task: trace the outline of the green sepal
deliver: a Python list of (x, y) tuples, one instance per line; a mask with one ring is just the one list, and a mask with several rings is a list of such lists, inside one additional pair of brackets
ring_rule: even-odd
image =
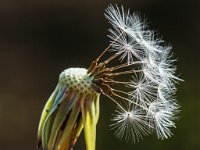
[(51, 131), (54, 121), (56, 115), (59, 107), (60, 106), (60, 102), (63, 100), (64, 96), (64, 94), (67, 89), (68, 88), (59, 86), (58, 89), (58, 91), (54, 100), (51, 108), (43, 124), (42, 129), (42, 148), (45, 150), (49, 149), (48, 148), (48, 142)]
[(96, 94), (96, 96), (94, 96), (95, 112), (96, 116), (96, 125), (98, 123), (100, 112), (100, 106), (99, 102), (100, 94)]
[(50, 133), (54, 120), (55, 117), (58, 110), (58, 107), (54, 107), (53, 110), (52, 108), (46, 119), (43, 126), (42, 133), (42, 146), (43, 150), (48, 150), (48, 142)]
[(75, 92), (71, 90), (69, 90), (66, 95), (63, 99), (56, 115), (54, 120), (50, 136), (48, 143), (48, 148), (49, 150), (54, 148), (56, 140), (57, 137), (60, 129), (63, 123), (66, 118), (66, 117), (71, 110), (73, 106), (76, 102), (79, 97), (78, 93)]
[[(67, 122), (63, 132), (61, 136), (58, 141), (58, 143), (56, 149), (56, 150), (60, 150), (62, 147), (64, 142), (65, 145), (68, 145), (65, 147), (69, 147), (70, 146), (70, 142), (74, 133), (73, 129), (74, 131), (74, 128), (76, 132), (75, 124), (77, 121), (78, 116), (80, 112), (80, 102), (82, 101), (82, 97), (80, 97), (77, 101), (73, 108), (72, 109), (71, 113), (70, 114), (69, 118)], [(70, 139), (67, 142), (66, 144), (66, 139)]]
[[(83, 129), (83, 125), (82, 116), (79, 116), (77, 120), (77, 122), (75, 130), (73, 135), (72, 138), (70, 145), (70, 150), (73, 149), (74, 145), (76, 144), (77, 140), (81, 133)], [(79, 115), (81, 115), (80, 113)]]
[(55, 89), (49, 98), (44, 107), (42, 112), (40, 120), (38, 129), (37, 142), (37, 147), (40, 148), (42, 136), (42, 130), (43, 126), (48, 114), (49, 114), (50, 110), (55, 99), (58, 92), (58, 86), (59, 88), (58, 84)]
[(96, 120), (95, 105), (94, 100), (92, 96), (88, 96), (82, 101), (81, 102), (81, 110), (83, 122), (84, 128), (85, 141), (86, 145), (86, 150), (95, 150), (96, 138)]

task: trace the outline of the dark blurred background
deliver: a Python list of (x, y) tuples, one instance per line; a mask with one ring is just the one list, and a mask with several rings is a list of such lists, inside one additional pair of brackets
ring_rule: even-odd
[[(155, 135), (148, 136), (138, 143), (134, 144), (124, 142), (116, 139), (109, 127), (111, 115), (114, 111), (114, 105), (110, 100), (105, 97), (101, 97), (101, 114), (98, 126), (97, 137), (97, 150), (107, 150), (111, 149), (120, 150), (126, 150), (137, 149), (144, 150), (148, 149), (153, 150), (167, 150), (171, 149), (190, 150), (200, 150), (200, 45), (200, 5), (200, 1), (196, 0), (115, 0), (110, 1), (102, 0), (78, 0), (74, 1), (64, 0), (0, 0), (0, 150), (35, 150), (37, 128), (42, 108), (56, 85), (59, 73), (69, 67), (88, 67), (89, 63), (100, 54), (101, 51), (108, 45), (109, 41), (107, 37), (109, 25), (104, 17), (104, 10), (110, 3), (119, 5), (123, 4), (125, 8), (129, 8), (133, 11), (138, 11), (147, 17), (150, 22), (150, 26), (160, 32), (165, 40), (173, 45), (173, 51), (178, 59), (177, 65), (178, 67), (177, 74), (186, 81), (178, 84), (178, 89), (177, 98), (182, 107), (180, 115), (180, 119), (177, 123), (177, 129), (173, 130), (174, 136), (165, 141), (157, 140)], [(84, 150), (85, 148), (83, 136), (81, 137), (76, 148), (78, 150)]]

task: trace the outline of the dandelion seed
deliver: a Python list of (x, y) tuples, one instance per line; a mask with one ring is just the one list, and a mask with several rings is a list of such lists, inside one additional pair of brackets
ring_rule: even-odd
[(129, 94), (132, 100), (141, 105), (145, 107), (147, 107), (149, 103), (155, 99), (157, 95), (157, 85), (156, 85), (152, 83), (151, 82), (151, 81), (145, 79), (143, 75), (141, 74), (137, 75), (136, 75), (132, 77), (132, 80), (130, 84), (129, 83), (130, 88), (134, 89), (133, 90), (129, 92)]
[[(141, 60), (144, 55), (144, 53), (141, 46), (131, 37), (126, 35), (121, 31), (116, 29), (116, 31), (114, 31), (110, 29), (111, 36), (110, 34), (109, 36), (111, 40), (112, 45), (112, 49), (109, 50), (112, 51), (113, 51), (121, 54), (120, 59), (121, 61), (126, 60), (127, 63), (130, 64), (134, 62), (137, 59)], [(120, 35), (122, 36), (119, 36)]]
[[(72, 149), (83, 129), (84, 131), (86, 146), (86, 150), (95, 150), (96, 134), (96, 126), (99, 116), (99, 96), (104, 95), (117, 105), (116, 113), (113, 118), (111, 127), (115, 130), (115, 135), (120, 139), (125, 138), (126, 141), (131, 141), (135, 142), (147, 135), (155, 131), (159, 139), (164, 139), (169, 137), (173, 134), (170, 129), (175, 126), (175, 121), (179, 106), (174, 98), (176, 90), (175, 84), (181, 80), (175, 76), (176, 67), (174, 67), (171, 52), (171, 47), (166, 45), (163, 40), (152, 31), (148, 29), (148, 27), (137, 13), (130, 14), (129, 10), (125, 11), (123, 7), (114, 6), (110, 5), (106, 10), (105, 16), (109, 21), (113, 27), (110, 31), (110, 44), (90, 65), (88, 69), (82, 68), (70, 68), (63, 71), (60, 75), (57, 86), (47, 102), (43, 110), (38, 130), (38, 147), (47, 150), (53, 150)], [(106, 54), (111, 52), (112, 56), (106, 58)], [(114, 60), (117, 64), (113, 65)]]
[(148, 135), (150, 133), (150, 129), (153, 127), (151, 125), (150, 127), (147, 120), (149, 119), (144, 115), (146, 115), (145, 111), (140, 108), (137, 106), (128, 106), (130, 107), (126, 110), (122, 109), (119, 107), (117, 107), (116, 114), (115, 114), (113, 119), (112, 120), (114, 123), (110, 126), (117, 130), (115, 130), (115, 134), (119, 139), (126, 138), (124, 139), (128, 141), (130, 140), (134, 142), (134, 143), (140, 139), (142, 139), (144, 135)]
[(171, 103), (163, 103), (158, 101), (150, 104), (149, 109), (147, 116), (151, 118), (152, 118), (152, 124), (154, 127), (157, 134), (158, 138), (163, 139), (170, 137), (172, 134), (169, 128), (174, 127), (176, 127), (174, 121), (175, 117), (174, 116), (175, 112), (174, 112), (177, 107), (174, 108), (170, 106), (174, 105)]

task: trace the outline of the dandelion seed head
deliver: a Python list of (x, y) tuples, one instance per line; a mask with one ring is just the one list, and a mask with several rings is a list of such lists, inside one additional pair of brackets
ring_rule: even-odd
[[(39, 137), (40, 141), (42, 136), (42, 140), (41, 142), (44, 149), (47, 149), (49, 141), (47, 137), (49, 130), (48, 125), (50, 120), (49, 117), (56, 118), (52, 113), (56, 113), (60, 106), (61, 103), (62, 111), (71, 110), (74, 105), (80, 108), (84, 117), (85, 109), (89, 109), (94, 113), (89, 113), (88, 117), (93, 117), (86, 120), (93, 121), (93, 124), (89, 123), (89, 126), (94, 125), (91, 132), (95, 134), (95, 126), (98, 120), (99, 114), (99, 96), (104, 95), (117, 105), (116, 111), (111, 120), (112, 122), (111, 127), (114, 131), (116, 136), (120, 139), (124, 139), (127, 141), (137, 142), (145, 136), (155, 132), (159, 139), (166, 139), (172, 135), (171, 128), (176, 127), (175, 122), (180, 107), (175, 99), (176, 87), (176, 83), (181, 80), (175, 75), (176, 69), (171, 51), (172, 47), (166, 44), (160, 35), (149, 29), (149, 25), (147, 25), (146, 20), (142, 20), (139, 14), (124, 10), (123, 6), (120, 7), (109, 5), (106, 11), (105, 15), (112, 27), (109, 31), (110, 45), (94, 60), (93, 60), (88, 69), (80, 68), (70, 68), (65, 70), (60, 74), (58, 86), (46, 106), (52, 112), (48, 113), (45, 108), (39, 128)], [(57, 137), (62, 129), (61, 125), (68, 123), (64, 121), (68, 115), (64, 115), (58, 127), (51, 130), (58, 131), (52, 139), (50, 136), (50, 142), (54, 140), (51, 149), (53, 149)], [(78, 120), (74, 120), (77, 124), (81, 119), (85, 119), (85, 117), (80, 118), (77, 114)], [(86, 134), (90, 134), (89, 128), (83, 129), (86, 130)], [(112, 54), (108, 58), (104, 56), (108, 53)], [(66, 97), (72, 99), (68, 101), (64, 101)], [(81, 111), (76, 108), (74, 109), (79, 113)], [(57, 121), (53, 123), (57, 125)], [(62, 143), (63, 138), (60, 142)]]
[(91, 86), (93, 78), (94, 77), (90, 77), (87, 73), (87, 69), (83, 68), (70, 68), (65, 70), (60, 74), (59, 81), (60, 83), (64, 85), (67, 85), (67, 87), (72, 88), (75, 90), (76, 90), (80, 93), (89, 93), (91, 94), (95, 92)]

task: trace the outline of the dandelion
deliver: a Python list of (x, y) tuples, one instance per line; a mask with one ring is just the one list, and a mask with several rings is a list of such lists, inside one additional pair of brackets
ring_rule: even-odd
[[(87, 150), (95, 150), (96, 132), (96, 126), (98, 122), (99, 114), (99, 101), (100, 95), (104, 95), (116, 104), (117, 108), (114, 116), (111, 120), (113, 122), (111, 126), (116, 135), (119, 139), (125, 138), (125, 140), (135, 142), (147, 135), (155, 131), (159, 139), (166, 139), (172, 135), (171, 128), (175, 126), (175, 121), (179, 106), (174, 98), (176, 90), (175, 84), (180, 80), (175, 74), (176, 68), (173, 64), (174, 60), (172, 59), (171, 46), (167, 46), (161, 38), (156, 35), (153, 31), (149, 30), (147, 26), (137, 13), (130, 14), (130, 11), (125, 11), (123, 7), (114, 6), (110, 5), (106, 10), (105, 16), (109, 21), (113, 28), (109, 29), (110, 33), (110, 44), (91, 64), (88, 69), (82, 68), (70, 68), (63, 71), (60, 75), (58, 84), (44, 107), (38, 129), (38, 148), (46, 150), (64, 150), (73, 148), (80, 134), (84, 129), (85, 141)], [(109, 53), (110, 55), (105, 55)]]

